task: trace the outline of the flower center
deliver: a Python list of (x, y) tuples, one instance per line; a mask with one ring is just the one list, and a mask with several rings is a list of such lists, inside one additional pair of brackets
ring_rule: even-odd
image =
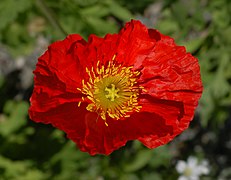
[(192, 174), (192, 169), (188, 167), (187, 166), (183, 173), (185, 176), (190, 177)]
[[(134, 112), (139, 112), (142, 107), (138, 104), (138, 97), (143, 87), (137, 85), (137, 79), (140, 73), (140, 72), (132, 70), (132, 67), (122, 67), (122, 65), (115, 65), (114, 60), (116, 56), (114, 55), (111, 61), (109, 61), (106, 69), (104, 65), (100, 66), (99, 60), (95, 69), (92, 67), (90, 71), (87, 67), (86, 71), (89, 77), (88, 81), (82, 80), (82, 88), (77, 88), (81, 93), (85, 95), (82, 99), (84, 102), (86, 98), (89, 103), (86, 109), (91, 112), (97, 112), (105, 122), (107, 126), (106, 119), (107, 115), (113, 119), (122, 119), (130, 116)], [(81, 102), (79, 102), (80, 107)]]
[(105, 88), (105, 97), (111, 101), (115, 101), (115, 98), (119, 98), (119, 94), (118, 96), (119, 89), (114, 86), (116, 85), (112, 84), (110, 86)]

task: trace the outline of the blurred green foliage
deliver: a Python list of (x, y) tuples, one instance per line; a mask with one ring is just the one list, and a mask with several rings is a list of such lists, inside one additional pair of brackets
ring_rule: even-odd
[[(54, 41), (65, 38), (66, 34), (77, 33), (87, 39), (88, 35), (92, 33), (102, 36), (108, 33), (116, 33), (125, 22), (138, 17), (143, 21), (162, 32), (175, 38), (177, 43), (184, 46), (199, 59), (204, 87), (204, 92), (197, 111), (197, 116), (200, 120), (196, 131), (216, 132), (212, 145), (219, 141), (220, 135), (218, 131), (225, 127), (225, 121), (230, 118), (231, 96), (231, 60), (230, 56), (231, 50), (231, 2), (227, 0), (188, 0), (161, 1), (149, 0), (140, 1), (112, 0), (37, 0), (33, 1), (23, 0), (0, 0), (0, 41), (13, 57), (24, 56), (29, 56), (35, 47), (36, 39), (41, 35), (50, 41)], [(177, 179), (178, 175), (174, 169), (175, 157), (183, 158), (192, 153), (201, 154), (205, 157), (206, 152), (200, 151), (195, 152), (191, 146), (186, 146), (187, 142), (180, 144), (176, 141), (174, 146), (163, 146), (153, 150), (146, 149), (138, 141), (130, 142), (124, 147), (113, 153), (108, 157), (99, 155), (92, 157), (86, 153), (80, 152), (71, 141), (67, 140), (62, 132), (48, 125), (36, 124), (28, 120), (27, 113), (29, 95), (25, 93), (32, 90), (23, 89), (24, 98), (17, 98), (21, 92), (17, 89), (17, 83), (13, 83), (7, 88), (9, 77), (0, 76), (0, 176), (0, 180), (42, 180), (46, 179), (65, 180), (77, 179), (84, 180), (118, 179), (122, 180), (151, 179), (159, 180), (164, 179)], [(227, 160), (221, 173), (222, 177), (230, 175), (224, 167), (231, 166)], [(214, 162), (212, 166), (217, 172), (212, 173), (214, 177), (219, 175), (219, 168)], [(192, 139), (189, 144), (198, 145), (199, 136), (195, 136), (196, 139)], [(189, 149), (181, 154), (181, 145)], [(208, 145), (200, 142), (202, 147)], [(217, 151), (208, 150), (211, 154)], [(8, 91), (12, 94), (6, 97)], [(158, 11), (157, 5), (161, 7)]]

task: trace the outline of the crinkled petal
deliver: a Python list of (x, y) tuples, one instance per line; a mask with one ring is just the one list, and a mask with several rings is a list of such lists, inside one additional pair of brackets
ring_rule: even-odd
[(75, 139), (75, 137), (79, 137), (79, 131), (72, 131), (67, 133), (69, 138), (76, 142), (81, 150), (89, 152), (91, 155), (98, 154), (109, 154), (120, 147), (125, 145), (127, 141), (136, 139), (140, 137), (147, 136), (154, 134), (159, 137), (163, 137), (167, 134), (172, 132), (172, 127), (165, 124), (163, 119), (159, 116), (153, 113), (146, 112), (134, 114), (129, 118), (125, 120), (119, 121), (121, 120), (113, 120), (108, 117), (107, 122), (108, 126), (106, 126), (104, 121), (95, 113), (89, 113), (85, 117), (85, 125), (86, 129), (85, 134), (82, 134), (82, 139)]
[(87, 110), (83, 107), (81, 107), (77, 108), (77, 104), (74, 102), (69, 102), (71, 103), (66, 103), (59, 105), (54, 108), (50, 109), (45, 112), (35, 111), (37, 110), (30, 111), (30, 116), (34, 121), (43, 123), (47, 124), (51, 124), (56, 127), (66, 132), (74, 129), (81, 132), (85, 130), (84, 127), (86, 127), (82, 124), (84, 124), (83, 118), (84, 119)]
[(49, 46), (47, 51), (39, 58), (38, 63), (34, 72), (35, 76), (35, 85), (37, 85), (37, 80), (36, 78), (38, 74), (41, 74), (49, 76), (50, 78), (54, 78), (59, 80), (60, 81), (64, 84), (67, 91), (70, 91), (75, 92), (76, 88), (80, 86), (81, 84), (81, 79), (83, 75), (83, 71), (85, 71), (85, 69), (83, 69), (81, 64), (79, 60), (73, 55), (74, 48), (77, 46), (83, 46), (85, 43), (81, 36), (73, 34), (68, 36), (63, 41), (59, 41), (55, 42)]
[(73, 50), (73, 55), (78, 59), (84, 69), (86, 69), (86, 67), (89, 69), (93, 68), (94, 70), (96, 67), (99, 60), (101, 66), (102, 65), (106, 65), (113, 57), (116, 53), (116, 51), (118, 36), (117, 34), (113, 34), (113, 35), (108, 34), (108, 35), (103, 38), (99, 37), (98, 37), (95, 35), (91, 35), (89, 36), (87, 44), (83, 45), (85, 46), (81, 46), (78, 44), (77, 43), (74, 52)]
[(82, 41), (82, 38), (78, 35), (69, 35), (65, 40), (56, 42), (49, 46), (48, 50), (40, 57), (36, 66), (34, 73), (34, 88), (33, 93), (30, 99), (31, 105), (29, 110), (29, 114), (32, 120), (33, 119), (31, 115), (34, 112), (45, 112), (62, 104), (69, 102), (76, 102), (76, 104), (80, 100), (82, 95), (78, 93), (76, 88), (79, 87), (81, 82), (79, 69), (81, 69), (76, 62), (75, 59), (71, 58), (69, 51), (71, 50), (73, 44), (79, 41)]
[[(157, 144), (164, 144), (173, 139), (177, 135), (187, 128), (188, 128), (190, 122), (193, 118), (195, 109), (197, 107), (199, 98), (201, 97), (202, 89), (202, 84), (200, 76), (200, 71), (197, 59), (190, 54), (186, 52), (184, 47), (177, 46), (171, 38), (162, 35), (160, 40), (156, 43), (154, 50), (150, 52), (146, 59), (142, 62), (143, 64), (142, 74), (139, 80), (141, 84), (145, 89), (147, 94), (163, 102), (159, 104), (160, 108), (152, 108), (157, 114), (161, 114), (168, 101), (173, 103), (178, 104), (179, 109), (174, 113), (180, 112), (179, 116), (172, 116), (173, 111), (169, 112), (169, 117), (167, 114), (165, 117), (167, 122), (174, 122), (174, 134), (168, 137), (170, 139), (164, 138), (160, 138), (153, 136), (146, 139), (140, 139), (147, 147), (152, 148), (156, 147)], [(159, 143), (155, 143), (156, 140)], [(166, 113), (169, 111), (164, 111)]]
[(134, 66), (134, 70), (142, 68), (142, 63), (150, 52), (155, 47), (156, 41), (160, 40), (160, 35), (157, 31), (153, 30), (151, 31), (144, 25), (139, 21), (133, 20), (131, 22), (127, 23), (126, 24), (124, 28), (120, 31), (119, 35), (117, 53), (117, 58), (118, 62), (126, 66)]

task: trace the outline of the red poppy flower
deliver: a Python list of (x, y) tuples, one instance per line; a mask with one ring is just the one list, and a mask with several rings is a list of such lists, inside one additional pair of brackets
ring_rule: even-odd
[(137, 139), (150, 149), (167, 143), (180, 133), (187, 128), (194, 115), (194, 112), (202, 92), (202, 86), (199, 67), (198, 60), (189, 53), (187, 53), (184, 47), (176, 45), (173, 39), (160, 33), (156, 30), (152, 29), (148, 29), (138, 21), (133, 20), (126, 24), (124, 28), (117, 34), (109, 34), (102, 38), (90, 34), (88, 41), (83, 40), (81, 36), (76, 34), (70, 35), (63, 41), (58, 41), (50, 45), (48, 49), (39, 59), (34, 74), (34, 88), (32, 96), (30, 100), (31, 104), (29, 111), (30, 118), (36, 122), (49, 123), (58, 128), (66, 132), (67, 136), (75, 142), (82, 151), (86, 151), (92, 155), (97, 154), (109, 154), (120, 147), (125, 145), (127, 141)]

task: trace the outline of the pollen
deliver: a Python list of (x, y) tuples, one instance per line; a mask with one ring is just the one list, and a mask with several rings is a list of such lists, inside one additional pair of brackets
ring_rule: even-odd
[(78, 108), (83, 100), (89, 103), (86, 109), (91, 112), (96, 112), (105, 121), (105, 125), (108, 126), (106, 122), (107, 117), (117, 120), (122, 119), (129, 117), (133, 112), (139, 112), (142, 107), (139, 103), (139, 95), (144, 88), (141, 86), (137, 85), (137, 80), (140, 74), (138, 71), (134, 71), (132, 66), (126, 67), (119, 65), (115, 64), (115, 60), (116, 56), (114, 55), (112, 59), (105, 65), (100, 65), (100, 61), (97, 62), (96, 67), (86, 68), (86, 72), (88, 75), (88, 79), (82, 79), (82, 88), (77, 88), (83, 95), (82, 100), (78, 104)]

